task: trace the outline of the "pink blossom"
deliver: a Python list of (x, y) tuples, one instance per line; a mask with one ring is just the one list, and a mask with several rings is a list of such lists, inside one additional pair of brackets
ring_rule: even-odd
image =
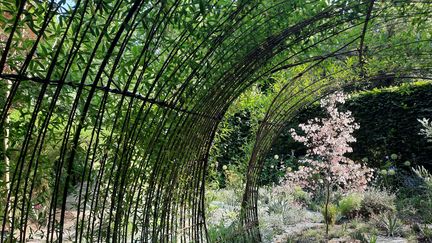
[(321, 184), (328, 183), (345, 191), (361, 191), (366, 189), (367, 183), (370, 179), (372, 175), (372, 170), (364, 165), (358, 164), (345, 156), (346, 153), (352, 152), (352, 147), (349, 145), (357, 140), (351, 134), (360, 127), (355, 121), (350, 111), (339, 111), (336, 105), (345, 103), (347, 96), (340, 92), (321, 100), (321, 107), (325, 108), (328, 117), (324, 118), (316, 118), (309, 120), (304, 124), (299, 124), (300, 129), (306, 134), (301, 136), (293, 129), (290, 130), (293, 139), (304, 144), (308, 149), (304, 160), (299, 161), (305, 166), (299, 166), (299, 171), (288, 172), (285, 179), (285, 185), (291, 185), (293, 183), (310, 190), (316, 190)]

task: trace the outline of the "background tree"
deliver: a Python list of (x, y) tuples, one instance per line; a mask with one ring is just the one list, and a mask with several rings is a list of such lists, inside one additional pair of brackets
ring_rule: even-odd
[(359, 126), (354, 120), (350, 111), (339, 111), (336, 105), (345, 103), (347, 97), (341, 93), (334, 93), (327, 98), (321, 100), (321, 107), (325, 108), (328, 117), (311, 119), (305, 124), (298, 125), (306, 135), (298, 135), (295, 130), (291, 130), (291, 134), (295, 140), (304, 144), (308, 148), (305, 159), (300, 160), (301, 164), (298, 170), (287, 174), (284, 184), (289, 187), (295, 184), (299, 185), (303, 188), (314, 190), (319, 190), (324, 188), (326, 197), (324, 208), (324, 217), (326, 224), (326, 234), (328, 234), (329, 226), (329, 207), (331, 199), (331, 192), (337, 189), (341, 189), (346, 192), (351, 191), (364, 191), (372, 175), (371, 170), (366, 166), (356, 163), (344, 155), (353, 151), (350, 144), (356, 141), (352, 134)]

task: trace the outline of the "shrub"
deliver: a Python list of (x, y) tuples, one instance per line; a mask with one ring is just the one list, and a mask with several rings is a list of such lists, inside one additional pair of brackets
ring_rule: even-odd
[(295, 200), (302, 203), (307, 204), (310, 202), (310, 195), (300, 187), (299, 186), (295, 186), (293, 191), (292, 194)]
[(290, 209), (290, 201), (284, 200), (279, 198), (275, 198), (275, 199), (269, 202), (268, 206), (268, 210), (269, 214), (282, 214)]
[(329, 204), (327, 208), (327, 212), (326, 214), (326, 209), (325, 205), (322, 207), (321, 212), (326, 223), (327, 223), (330, 225), (334, 225), (336, 222), (338, 215), (338, 210), (337, 206), (333, 204)]
[(384, 229), (387, 234), (387, 236), (395, 236), (400, 233), (402, 227), (402, 223), (398, 218), (395, 212), (386, 212), (386, 213), (382, 213), (375, 217), (376, 222), (377, 226), (383, 229)]
[(225, 178), (225, 184), (227, 188), (236, 189), (243, 189), (244, 185), (243, 184), (243, 177), (244, 177), (238, 170), (235, 166), (231, 166), (229, 167), (224, 167), (227, 169), (224, 169)]
[(223, 221), (222, 220), (219, 224), (210, 226), (208, 230), (208, 235), (211, 242), (227, 242), (231, 241), (236, 240), (236, 236), (241, 238), (241, 236), (238, 232), (238, 230), (235, 223), (232, 224), (228, 226), (225, 225)]
[(348, 218), (353, 218), (359, 212), (361, 208), (361, 204), (363, 199), (362, 195), (361, 195), (357, 193), (352, 193), (342, 198), (338, 203), (339, 211), (342, 215)]
[(354, 241), (352, 242), (370, 243), (376, 243), (378, 238), (376, 233), (371, 234), (367, 234), (361, 231), (355, 231), (350, 234), (351, 238), (352, 238), (358, 241)]
[(432, 142), (432, 122), (429, 122), (429, 119), (423, 118), (422, 120), (418, 119), (418, 120), (421, 124), (423, 128), (420, 131), (419, 135), (423, 135), (427, 138), (429, 142)]
[(425, 223), (432, 223), (432, 175), (423, 166), (413, 168), (414, 175), (416, 179), (420, 182), (416, 184), (416, 188), (407, 188), (405, 187), (398, 191), (398, 210), (405, 214), (402, 216), (407, 216), (409, 218), (416, 218), (421, 221)]
[(294, 194), (296, 193), (294, 187), (290, 188), (290, 190), (286, 190), (283, 187), (277, 186), (275, 187), (263, 187), (258, 190), (259, 195), (257, 205), (258, 203), (258, 214), (260, 230), (262, 236), (263, 242), (274, 242), (276, 236), (281, 235), (285, 232), (286, 226), (302, 222), (319, 222), (323, 219), (318, 214), (307, 211), (305, 207), (295, 198)]
[(417, 226), (420, 234), (419, 242), (432, 242), (432, 228), (430, 228), (426, 225), (425, 225), (421, 227)]
[(379, 214), (385, 212), (393, 212), (396, 210), (395, 201), (396, 195), (387, 191), (372, 188), (364, 193), (363, 199), (361, 203), (360, 214), (366, 217), (369, 217), (374, 214)]

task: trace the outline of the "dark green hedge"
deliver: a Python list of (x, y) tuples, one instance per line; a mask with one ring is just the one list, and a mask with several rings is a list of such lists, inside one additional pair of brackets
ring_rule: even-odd
[[(397, 87), (378, 89), (362, 92), (355, 95), (345, 104), (345, 108), (351, 110), (356, 120), (360, 124), (360, 128), (355, 134), (358, 143), (353, 144), (354, 152), (349, 156), (353, 159), (358, 160), (367, 157), (371, 166), (378, 167), (382, 166), (386, 161), (386, 156), (393, 154), (399, 155), (398, 164), (408, 160), (416, 164), (421, 164), (432, 170), (432, 143), (428, 143), (424, 137), (418, 134), (421, 126), (417, 119), (424, 118), (432, 118), (432, 83), (426, 82), (415, 82), (417, 83), (407, 84)], [(299, 116), (288, 124), (286, 130), (275, 143), (269, 157), (275, 154), (285, 157), (289, 155), (291, 150), (295, 150), (297, 155), (302, 155), (305, 150), (302, 146), (291, 139), (287, 132), (289, 128), (293, 127), (297, 128), (299, 123), (304, 122), (308, 119), (324, 114), (318, 105), (315, 105), (301, 112)]]

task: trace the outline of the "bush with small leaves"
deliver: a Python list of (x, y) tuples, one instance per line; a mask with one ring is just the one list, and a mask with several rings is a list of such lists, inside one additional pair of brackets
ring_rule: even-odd
[(310, 201), (310, 194), (305, 191), (300, 187), (299, 186), (295, 186), (293, 191), (292, 194), (295, 200), (303, 204), (308, 204)]
[(338, 210), (337, 206), (333, 204), (329, 204), (327, 207), (327, 211), (325, 205), (322, 207), (321, 212), (323, 216), (325, 222), (330, 225), (334, 225), (336, 223), (338, 215)]
[(359, 212), (361, 208), (361, 204), (363, 199), (362, 195), (358, 193), (351, 193), (341, 199), (338, 204), (339, 211), (341, 215), (347, 218), (352, 218), (356, 216)]
[(396, 195), (392, 193), (385, 190), (380, 190), (375, 188), (371, 188), (365, 192), (363, 199), (361, 203), (360, 213), (362, 216), (369, 217), (374, 214), (377, 214), (387, 212), (394, 212), (396, 209), (395, 203)]

